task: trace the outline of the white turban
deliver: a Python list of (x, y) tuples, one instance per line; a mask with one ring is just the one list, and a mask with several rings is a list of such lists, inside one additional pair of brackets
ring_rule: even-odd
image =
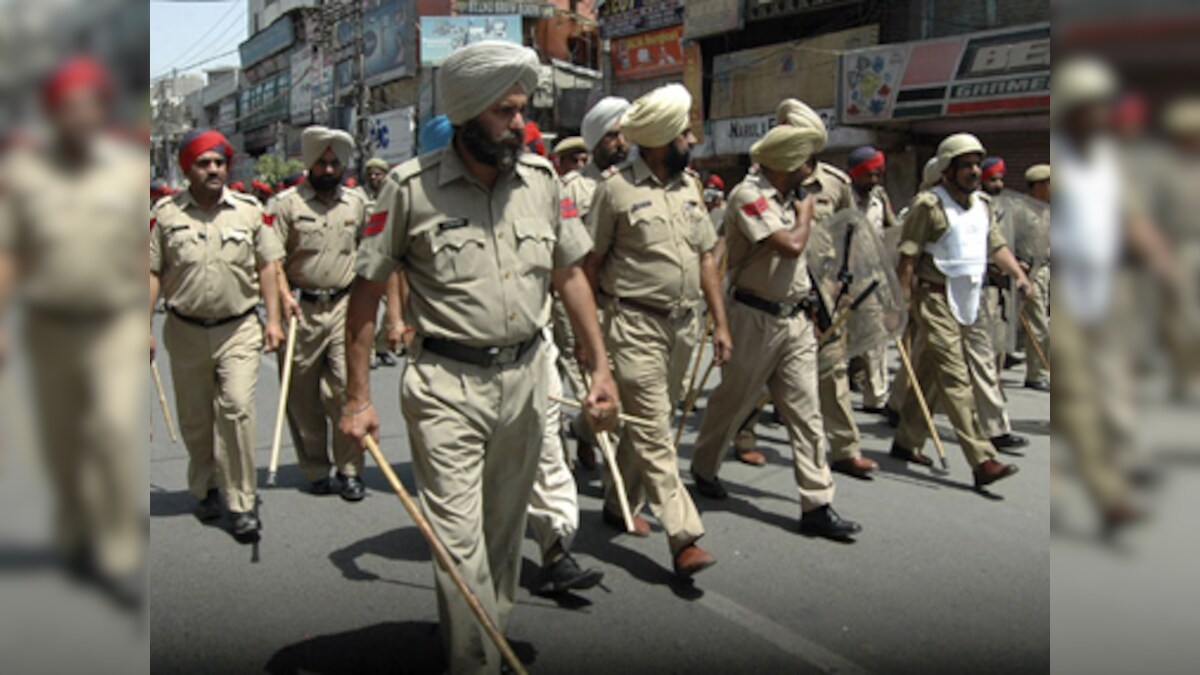
[(822, 136), (819, 143), (814, 152), (818, 153), (823, 150), (828, 138), (827, 128), (822, 118), (808, 105), (796, 99), (786, 99), (779, 104), (776, 113), (776, 124), (787, 125), (821, 131)]
[(301, 136), (302, 155), (306, 168), (311, 168), (324, 154), (327, 149), (332, 148), (335, 155), (344, 167), (348, 166), (354, 150), (354, 141), (350, 134), (341, 130), (332, 129), (322, 126), (311, 126), (304, 129)]
[(452, 125), (458, 126), (478, 116), (506, 94), (515, 84), (529, 95), (537, 88), (539, 60), (534, 50), (510, 42), (487, 40), (471, 44), (451, 54), (441, 65), (438, 76), (439, 104)]
[(659, 87), (636, 100), (624, 114), (621, 121), (622, 132), (629, 141), (639, 146), (654, 148), (668, 145), (688, 128), (692, 97), (683, 85), (675, 83)]
[(791, 172), (803, 165), (815, 153), (818, 146), (824, 142), (824, 131), (807, 127), (799, 127), (788, 125), (781, 125), (773, 128), (764, 136), (751, 146), (750, 155), (753, 161), (773, 170)]
[(624, 98), (616, 97), (605, 97), (595, 104), (587, 113), (582, 121), (581, 134), (589, 151), (595, 148), (607, 133), (617, 126), (622, 116), (630, 106), (630, 102)]

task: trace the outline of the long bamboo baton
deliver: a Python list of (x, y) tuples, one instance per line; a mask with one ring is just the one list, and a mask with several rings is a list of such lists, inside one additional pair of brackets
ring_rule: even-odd
[(368, 435), (363, 439), (367, 449), (371, 454), (407, 512), (428, 544), (439, 565), (449, 575), (479, 623), (512, 669), (520, 675), (528, 675), (525, 668), (476, 596), (466, 584), (459, 571), (418, 506), (399, 479), (377, 445), (373, 437)]
[[(646, 427), (653, 427), (657, 425), (650, 420), (644, 418), (628, 415), (623, 413), (619, 415), (619, 420), (626, 423)], [(584, 409), (583, 403), (577, 400), (551, 395), (549, 400), (568, 407), (580, 410)]]
[(932, 415), (923, 392), (918, 381), (907, 350), (901, 337), (897, 335), (894, 340), (909, 378), (911, 392), (915, 395), (927, 424), (930, 433), (941, 462), (943, 469), (948, 470), (948, 464), (945, 451), (939, 434), (934, 423)]
[(822, 332), (818, 339), (819, 347), (824, 347), (834, 342), (836, 333), (849, 319), (853, 311), (857, 310), (876, 289), (880, 286), (881, 282), (879, 279), (875, 279), (855, 297), (849, 306), (844, 309), (839, 313), (826, 331)]
[(298, 323), (296, 314), (292, 314), (290, 318), (280, 390), (279, 404), (277, 410), (267, 478), (267, 485), (272, 486), (276, 485), (276, 480), (282, 436), (283, 425), (286, 414), (286, 407), (292, 372)]
[(151, 370), (157, 393), (164, 418), (170, 437), (173, 443), (178, 443), (178, 438), (165, 393), (159, 370), (155, 361), (151, 361)]
[(1048, 373), (1050, 373), (1051, 367), (1047, 356), (1043, 350), (1027, 318), (1024, 314), (1020, 314), (1019, 318), (1028, 338), (1028, 341), (1032, 347), (1041, 363)]
[[(686, 403), (685, 408), (680, 418), (674, 441), (674, 446), (678, 448), (686, 423), (688, 417), (694, 409), (703, 390), (715, 366), (715, 361), (710, 361), (693, 396), (690, 396)], [(703, 351), (703, 345), (700, 350)]]
[[(616, 492), (623, 520), (627, 533), (633, 533), (636, 529), (631, 509), (629, 505), (626, 487), (617, 464), (615, 451), (612, 447), (610, 438), (607, 432), (595, 432), (594, 434), (603, 456)], [(590, 382), (587, 373), (580, 372), (585, 387), (590, 391)], [(639, 422), (645, 423), (647, 422), (639, 419)]]
[(685, 407), (692, 399), (701, 363), (703, 362), (704, 348), (707, 339), (713, 328), (713, 323), (710, 315), (706, 320), (703, 334), (699, 343), (695, 360), (692, 367), (685, 399)]

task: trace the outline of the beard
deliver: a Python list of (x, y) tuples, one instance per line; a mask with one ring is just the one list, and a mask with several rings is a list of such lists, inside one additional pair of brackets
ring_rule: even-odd
[(665, 165), (672, 177), (680, 175), (690, 162), (690, 149), (680, 151), (676, 145), (673, 143), (667, 146), (667, 154), (665, 160)]
[(593, 158), (595, 163), (599, 169), (605, 170), (612, 166), (625, 161), (628, 156), (627, 148), (617, 148), (610, 152), (601, 145), (598, 145), (594, 151)]
[(473, 119), (464, 124), (460, 131), (463, 143), (469, 153), (480, 163), (496, 168), (500, 173), (508, 173), (513, 169), (519, 155), (524, 149), (522, 145), (522, 137), (515, 132), (508, 133), (497, 140), (491, 139), (486, 131), (477, 120)]
[(308, 180), (316, 191), (321, 192), (329, 192), (334, 190), (341, 182), (342, 176), (338, 175), (331, 175), (325, 174), (317, 176), (310, 176)]

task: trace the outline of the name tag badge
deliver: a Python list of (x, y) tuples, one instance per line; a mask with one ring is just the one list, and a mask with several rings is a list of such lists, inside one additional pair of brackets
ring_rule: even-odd
[(443, 232), (468, 227), (469, 221), (464, 218), (454, 218), (442, 222), (438, 224), (438, 231)]
[(232, 229), (222, 233), (222, 243), (229, 241), (234, 241), (241, 243), (247, 241), (248, 237), (247, 231), (239, 229)]
[(640, 202), (633, 205), (630, 212), (631, 214), (637, 212), (638, 210), (652, 206), (652, 201), (646, 200), (647, 201)]

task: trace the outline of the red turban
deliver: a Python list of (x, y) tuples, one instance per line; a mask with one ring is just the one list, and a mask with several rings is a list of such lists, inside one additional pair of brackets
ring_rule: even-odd
[(44, 106), (48, 109), (55, 109), (65, 96), (82, 89), (89, 89), (95, 91), (106, 101), (111, 97), (112, 89), (111, 80), (105, 67), (98, 61), (89, 57), (81, 56), (72, 58), (62, 63), (51, 75), (44, 85), (42, 94)]
[(270, 196), (274, 194), (274, 191), (272, 187), (264, 182), (257, 180), (252, 180), (251, 185), (252, 189), (256, 190)]
[(1001, 158), (997, 157), (990, 157), (982, 163), (981, 180), (987, 180), (999, 175), (1006, 175), (1007, 173), (1005, 161)]
[(713, 174), (708, 179), (706, 182), (705, 187), (714, 188), (721, 190), (725, 190), (725, 184), (723, 180), (719, 175)]
[(537, 124), (530, 120), (526, 125), (524, 131), (524, 143), (530, 150), (543, 157), (547, 157), (547, 152), (543, 141), (543, 137)]
[(246, 188), (244, 181), (237, 181), (229, 185), (229, 189), (239, 192), (245, 192)]
[(185, 172), (189, 170), (200, 155), (212, 150), (216, 150), (224, 154), (227, 162), (231, 162), (233, 155), (233, 149), (229, 142), (219, 131), (209, 130), (194, 130), (184, 137), (179, 153), (179, 162), (181, 167)]
[(885, 166), (885, 154), (881, 151), (877, 151), (868, 158), (853, 164), (848, 171), (849, 175), (854, 178), (864, 175), (873, 171), (882, 171)]

